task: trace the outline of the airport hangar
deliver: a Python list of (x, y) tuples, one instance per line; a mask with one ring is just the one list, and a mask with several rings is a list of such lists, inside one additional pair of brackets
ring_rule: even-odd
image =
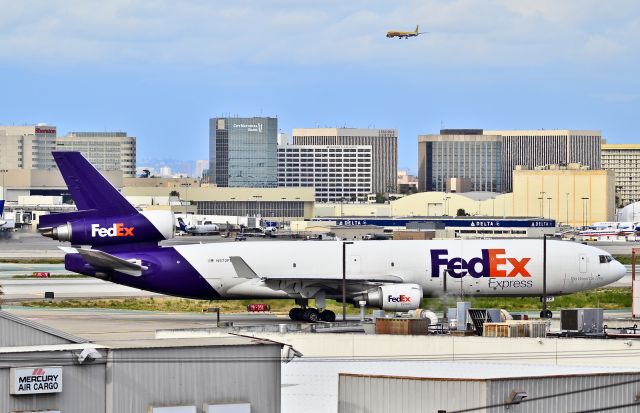
[(3, 412), (94, 413), (142, 412), (157, 413), (220, 413), (229, 411), (240, 413), (279, 413), (281, 408), (281, 352), (283, 345), (274, 341), (230, 335), (217, 338), (187, 339), (137, 339), (117, 340), (95, 343), (0, 310), (0, 408)]

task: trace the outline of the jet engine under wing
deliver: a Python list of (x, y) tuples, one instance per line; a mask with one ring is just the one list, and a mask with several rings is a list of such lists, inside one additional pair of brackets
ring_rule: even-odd
[(77, 252), (90, 264), (95, 268), (113, 270), (132, 276), (142, 276), (142, 271), (148, 269), (139, 262), (130, 261), (114, 256), (99, 250), (76, 248)]
[[(231, 256), (230, 260), (239, 278), (259, 278), (267, 283), (267, 285), (275, 289), (283, 289), (286, 285), (298, 283), (303, 284), (306, 288), (313, 287), (317, 288), (320, 287), (331, 289), (340, 290), (342, 283), (342, 274), (298, 276), (300, 275), (284, 275), (272, 276), (258, 275), (246, 262), (242, 257), (236, 256)], [(360, 290), (369, 288), (373, 285), (393, 283), (402, 283), (406, 281), (396, 275), (347, 275), (346, 280), (347, 285), (352, 289)]]

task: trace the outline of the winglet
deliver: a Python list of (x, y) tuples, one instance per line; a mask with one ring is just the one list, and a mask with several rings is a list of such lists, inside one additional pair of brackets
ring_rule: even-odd
[(230, 260), (239, 278), (258, 278), (258, 276), (255, 272), (244, 260), (244, 259), (238, 256), (229, 256)]

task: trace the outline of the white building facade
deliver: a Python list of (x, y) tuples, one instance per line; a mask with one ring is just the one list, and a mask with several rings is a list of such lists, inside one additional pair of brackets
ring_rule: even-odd
[(55, 141), (57, 151), (79, 151), (97, 168), (102, 171), (109, 171), (118, 170), (122, 171), (124, 177), (136, 177), (136, 138), (130, 136), (125, 132), (71, 132), (65, 136), (57, 137)]
[(602, 164), (602, 169), (613, 170), (615, 173), (615, 182), (617, 201), (617, 206), (622, 207), (640, 201), (640, 144), (602, 144), (601, 148)]
[(370, 145), (280, 145), (278, 149), (278, 187), (315, 187), (316, 202), (338, 202), (364, 200), (372, 190), (372, 160), (373, 150)]
[(372, 172), (372, 192), (381, 193), (393, 193), (397, 191), (397, 144), (398, 136), (397, 129), (373, 129), (351, 128), (294, 128), (293, 133), (293, 145), (369, 145), (372, 149), (371, 174)]
[(128, 136), (126, 132), (71, 132), (65, 136), (57, 136), (57, 131), (55, 126), (39, 124), (27, 126), (0, 126), (0, 169), (5, 170), (21, 169), (34, 170), (47, 170), (57, 168), (51, 152), (56, 151), (79, 151), (93, 164), (102, 171), (122, 171), (125, 177), (134, 177), (136, 169), (136, 138)]

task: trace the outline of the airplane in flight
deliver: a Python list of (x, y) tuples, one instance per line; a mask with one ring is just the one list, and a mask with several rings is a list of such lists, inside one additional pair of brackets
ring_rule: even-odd
[(425, 33), (427, 32), (419, 32), (419, 25), (417, 25), (415, 31), (411, 32), (395, 31), (388, 31), (386, 35), (387, 38), (392, 38), (396, 37), (400, 39), (405, 38), (403, 39), (407, 39), (410, 37), (416, 37), (421, 34)]
[[(38, 228), (44, 236), (71, 243), (71, 247), (62, 247), (65, 252), (65, 268), (70, 271), (137, 288), (174, 296), (207, 300), (264, 299), (295, 299), (296, 305), (289, 313), (291, 319), (310, 322), (335, 320), (336, 314), (326, 308), (326, 299), (341, 300), (344, 284), (346, 301), (354, 304), (364, 300), (366, 305), (390, 311), (407, 311), (420, 308), (423, 297), (439, 296), (446, 293), (485, 296), (541, 296), (543, 291), (543, 241), (538, 239), (363, 241), (309, 243), (289, 241), (218, 243), (160, 246), (158, 242), (174, 237), (174, 217), (170, 211), (138, 211), (78, 152), (53, 152), (54, 158), (79, 211), (41, 216)], [(626, 274), (626, 268), (603, 250), (578, 243), (549, 240), (547, 251), (547, 293), (550, 297), (601, 287), (616, 281)], [(315, 300), (315, 307), (308, 306), (311, 299)]]
[(210, 223), (206, 223), (201, 225), (187, 225), (181, 217), (177, 218), (180, 230), (186, 233), (193, 235), (210, 235), (219, 233), (219, 226), (215, 224)]

